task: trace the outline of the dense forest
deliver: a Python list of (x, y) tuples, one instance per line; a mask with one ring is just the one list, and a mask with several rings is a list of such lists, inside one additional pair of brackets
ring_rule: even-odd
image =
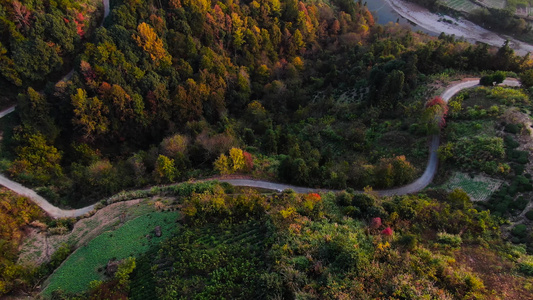
[[(482, 44), (474, 46), (444, 35), (436, 39), (412, 32), (396, 25), (382, 26), (376, 24), (363, 2), (344, 1), (271, 1), (132, 1), (116, 2), (103, 26), (93, 31), (72, 63), (75, 67), (71, 80), (48, 84), (40, 90), (33, 83), (48, 76), (50, 67), (30, 71), (13, 65), (19, 79), (25, 71), (35, 77), (18, 86), (4, 75), (4, 85), (9, 90), (20, 90), (18, 101), (19, 126), (6, 130), (2, 169), (18, 180), (39, 188), (39, 192), (58, 204), (78, 206), (126, 188), (177, 181), (217, 174), (241, 173), (302, 185), (338, 188), (371, 186), (383, 189), (408, 183), (423, 167), (427, 153), (424, 145), (428, 127), (416, 114), (424, 107), (427, 93), (418, 87), (430, 75), (450, 69), (521, 71), (532, 63), (530, 59), (516, 56), (506, 43), (497, 52)], [(15, 25), (15, 10), (5, 7), (13, 32), (24, 33), (25, 27)], [(14, 46), (4, 54), (8, 61), (19, 61)], [(27, 28), (38, 26), (37, 17), (31, 17)], [(63, 20), (63, 24), (76, 33), (75, 26)], [(20, 5), (30, 12), (32, 8), (23, 1)], [(16, 38), (9, 38), (9, 45), (16, 45)], [(41, 36), (50, 38), (46, 31), (38, 31)], [(53, 14), (57, 8), (43, 6)], [(64, 9), (75, 12), (67, 4)]]
[(96, 9), (102, 4), (95, 0), (72, 1), (18, 1), (2, 0), (0, 4), (0, 85), (2, 96), (17, 96), (13, 93), (29, 86), (37, 86), (42, 87), (46, 81), (56, 78), (59, 79), (64, 71), (72, 66), (72, 60), (85, 37), (100, 19)]

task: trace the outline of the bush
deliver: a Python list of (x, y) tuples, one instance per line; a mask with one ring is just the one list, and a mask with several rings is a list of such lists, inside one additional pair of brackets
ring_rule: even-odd
[(525, 260), (519, 263), (518, 268), (519, 272), (520, 272), (528, 276), (533, 276), (533, 259), (531, 258), (527, 260)]
[(520, 144), (516, 141), (514, 139), (511, 135), (505, 135), (504, 140), (504, 142), (507, 148), (513, 149), (518, 147)]
[(336, 201), (338, 205), (344, 206), (348, 206), (351, 205), (353, 196), (348, 193), (349, 192), (343, 191), (339, 193), (338, 193), (336, 197)]
[(516, 134), (520, 132), (521, 126), (518, 124), (514, 124), (510, 123), (505, 126), (504, 131), (512, 134)]
[(482, 76), (480, 79), (480, 85), (485, 86), (493, 86), (493, 80), (492, 76)]
[(458, 235), (453, 234), (449, 234), (445, 232), (441, 232), (437, 234), (437, 239), (438, 243), (452, 246), (453, 247), (458, 247), (461, 245), (462, 241), (461, 237)]
[(416, 236), (412, 234), (405, 234), (407, 235), (402, 235), (398, 241), (398, 243), (402, 246), (403, 246), (409, 250), (411, 250), (415, 249), (418, 244), (418, 240)]
[(527, 219), (532, 220), (533, 220), (533, 210), (529, 210), (525, 215)]
[(515, 236), (521, 239), (526, 238), (527, 234), (527, 226), (523, 224), (519, 224), (512, 228), (511, 233)]

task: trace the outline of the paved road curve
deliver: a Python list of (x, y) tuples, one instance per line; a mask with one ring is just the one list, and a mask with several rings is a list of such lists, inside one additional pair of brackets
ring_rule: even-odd
[[(17, 193), (28, 197), (38, 205), (51, 216), (55, 218), (72, 217), (76, 217), (81, 216), (93, 210), (94, 205), (75, 210), (64, 210), (54, 206), (45, 199), (32, 190), (17, 183), (0, 174), (0, 184), (9, 189)], [(405, 186), (393, 189), (377, 191), (380, 195), (403, 195), (418, 192), (427, 186), (433, 179), (437, 171), (438, 161), (437, 152), (440, 141), (439, 135), (432, 135), (431, 140), (428, 162), (426, 169), (422, 176), (410, 184)], [(320, 189), (294, 186), (290, 185), (250, 179), (219, 179), (219, 181), (229, 183), (235, 186), (242, 186), (260, 188), (279, 191), (287, 189), (292, 189), (299, 193), (337, 191), (337, 190)], [(479, 78), (472, 78), (463, 80), (448, 87), (440, 96), (447, 102), (457, 93), (464, 89), (473, 87), (479, 84)], [(519, 80), (514, 79), (506, 79), (502, 85), (511, 86), (520, 86)], [(14, 106), (0, 112), (0, 118), (14, 111)]]
[[(440, 135), (433, 135), (431, 138), (431, 143), (429, 147), (429, 153), (428, 163), (422, 176), (408, 185), (393, 189), (376, 191), (382, 196), (399, 195), (411, 194), (421, 190), (431, 183), (437, 171), (438, 161), (437, 151), (440, 143)], [(226, 180), (218, 180), (220, 181), (229, 183), (238, 186), (244, 186), (261, 188), (281, 191), (285, 189), (290, 188), (299, 193), (306, 193), (314, 191), (337, 191), (335, 190), (317, 189), (304, 187), (300, 187), (263, 181), (243, 179), (230, 179)], [(447, 102), (456, 94), (461, 90), (473, 87), (479, 84), (479, 78), (470, 78), (451, 85), (440, 96)], [(507, 79), (501, 84), (507, 86), (520, 86), (519, 80), (513, 79)]]

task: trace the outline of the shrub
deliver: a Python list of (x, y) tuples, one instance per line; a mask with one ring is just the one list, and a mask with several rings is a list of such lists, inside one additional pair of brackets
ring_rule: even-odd
[(527, 226), (523, 224), (519, 224), (512, 228), (511, 233), (515, 236), (522, 239), (523, 237), (524, 239), (527, 235)]
[(401, 237), (398, 241), (399, 244), (405, 247), (410, 250), (411, 250), (415, 249), (418, 244), (418, 240), (416, 236), (412, 234), (408, 234), (401, 236)]
[(494, 83), (492, 76), (488, 76), (482, 76), (480, 79), (480, 85), (487, 86), (493, 86), (493, 81)]
[(338, 205), (344, 206), (348, 206), (351, 205), (353, 196), (347, 192), (345, 191), (341, 191), (343, 192), (338, 193), (336, 197), (336, 201)]
[(504, 142), (507, 148), (513, 149), (518, 147), (520, 144), (516, 141), (514, 139), (511, 135), (505, 135), (504, 140)]
[(533, 220), (533, 210), (529, 210), (525, 215), (527, 219), (528, 218), (529, 220)]
[(516, 134), (520, 132), (520, 130), (521, 126), (518, 124), (514, 124), (510, 123), (505, 126), (504, 131), (512, 134)]
[(372, 229), (376, 229), (380, 227), (381, 227), (382, 223), (382, 221), (380, 217), (374, 217), (376, 218), (372, 218), (370, 225), (371, 230)]
[(388, 236), (392, 236), (393, 234), (393, 230), (389, 227), (385, 228), (381, 233), (383, 235)]
[(458, 235), (453, 234), (449, 234), (445, 232), (441, 232), (437, 234), (437, 240), (440, 244), (444, 244), (449, 245), (453, 247), (458, 247), (461, 245), (462, 241), (461, 237)]
[(530, 259), (526, 259), (520, 262), (518, 266), (518, 271), (528, 276), (533, 276), (533, 258), (531, 257), (528, 258)]

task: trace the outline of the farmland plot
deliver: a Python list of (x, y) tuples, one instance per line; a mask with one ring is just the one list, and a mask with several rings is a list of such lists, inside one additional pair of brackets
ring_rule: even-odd
[[(88, 288), (91, 281), (104, 279), (104, 273), (107, 262), (112, 259), (120, 260), (132, 256), (137, 256), (148, 251), (148, 249), (161, 241), (165, 236), (169, 237), (171, 232), (175, 230), (176, 226), (175, 222), (179, 215), (179, 212), (152, 212), (127, 222), (116, 230), (105, 232), (91, 241), (85, 246), (80, 248), (71, 255), (50, 277), (45, 283), (47, 285), (43, 292), (44, 295), (49, 295), (55, 290), (61, 289), (67, 292), (76, 293), (84, 291)], [(154, 237), (153, 233), (155, 226), (161, 226), (163, 234), (162, 238)]]
[(503, 182), (502, 180), (495, 179), (481, 175), (477, 175), (472, 178), (467, 174), (459, 172), (456, 172), (444, 186), (447, 190), (451, 191), (457, 188), (463, 189), (470, 197), (472, 201), (487, 201), (491, 194), (499, 188)]
[(479, 2), (481, 2), (486, 5), (493, 8), (503, 9), (506, 5), (506, 2), (508, 1), (502, 0), (483, 0)]
[(443, 4), (455, 10), (470, 13), (476, 9), (482, 8), (481, 7), (481, 6), (474, 3), (474, 2), (467, 0), (443, 0)]

